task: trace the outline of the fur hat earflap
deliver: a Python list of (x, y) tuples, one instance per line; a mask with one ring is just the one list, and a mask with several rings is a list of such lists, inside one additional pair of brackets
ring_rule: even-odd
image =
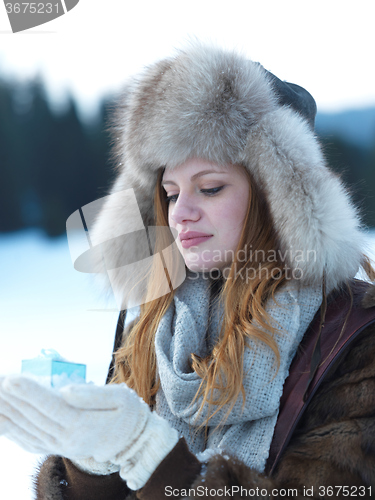
[(161, 166), (171, 170), (191, 158), (200, 158), (219, 164), (238, 164), (246, 167), (266, 197), (280, 248), (288, 265), (298, 272), (298, 279), (310, 284), (321, 284), (324, 273), (329, 290), (356, 276), (362, 260), (362, 236), (358, 214), (340, 178), (328, 168), (313, 129), (316, 105), (309, 93), (300, 87), (280, 81), (260, 65), (234, 52), (204, 45), (197, 42), (178, 52), (175, 57), (168, 58), (151, 65), (129, 83), (117, 108), (115, 120), (115, 152), (118, 176), (92, 230), (92, 243), (112, 240), (106, 251), (111, 265), (119, 267), (124, 252), (129, 255), (124, 241), (115, 238), (128, 232), (133, 206), (127, 214), (127, 195), (120, 192), (133, 188), (144, 227), (154, 225), (153, 199), (157, 173)]

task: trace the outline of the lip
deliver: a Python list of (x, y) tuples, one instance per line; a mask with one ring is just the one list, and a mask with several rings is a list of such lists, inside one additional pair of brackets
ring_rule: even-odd
[(205, 241), (206, 241), (213, 236), (208, 234), (194, 231), (190, 231), (185, 233), (180, 233), (179, 237), (181, 242), (181, 246), (184, 248), (189, 248), (193, 246), (195, 246)]

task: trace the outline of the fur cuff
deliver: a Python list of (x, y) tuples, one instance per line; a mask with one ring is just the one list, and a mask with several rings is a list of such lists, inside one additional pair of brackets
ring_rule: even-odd
[(375, 306), (375, 285), (372, 285), (371, 287), (370, 285), (364, 296), (362, 300), (362, 305), (365, 309), (370, 308)]
[(48, 456), (44, 462), (39, 464), (34, 480), (35, 496), (35, 500), (44, 500), (48, 498), (50, 500), (64, 500), (64, 489), (66, 488), (67, 482), (65, 478), (65, 468), (61, 457), (53, 456)]
[(239, 460), (223, 455), (217, 455), (208, 462), (207, 467), (203, 469), (201, 474), (194, 482), (189, 490), (180, 492), (181, 496), (185, 496), (189, 499), (193, 499), (199, 497), (214, 499), (221, 499), (224, 497), (237, 498), (250, 497), (254, 498), (263, 497), (268, 498), (275, 486), (274, 481), (248, 467)]

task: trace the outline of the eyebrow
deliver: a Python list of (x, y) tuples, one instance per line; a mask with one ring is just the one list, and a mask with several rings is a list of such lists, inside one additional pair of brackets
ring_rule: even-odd
[[(209, 170), (203, 170), (205, 171), (201, 171), (193, 175), (190, 180), (192, 181), (204, 175), (212, 173), (221, 174), (226, 174), (229, 172), (225, 171)], [(170, 181), (166, 180), (168, 181), (162, 181), (162, 185), (171, 184), (177, 185), (174, 181)]]

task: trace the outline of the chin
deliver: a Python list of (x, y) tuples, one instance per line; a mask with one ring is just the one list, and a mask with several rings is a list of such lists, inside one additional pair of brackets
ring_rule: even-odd
[(187, 268), (191, 271), (197, 273), (214, 273), (214, 274), (221, 270), (225, 265), (226, 264), (220, 263), (215, 263), (217, 262), (212, 263), (206, 262), (185, 262)]

